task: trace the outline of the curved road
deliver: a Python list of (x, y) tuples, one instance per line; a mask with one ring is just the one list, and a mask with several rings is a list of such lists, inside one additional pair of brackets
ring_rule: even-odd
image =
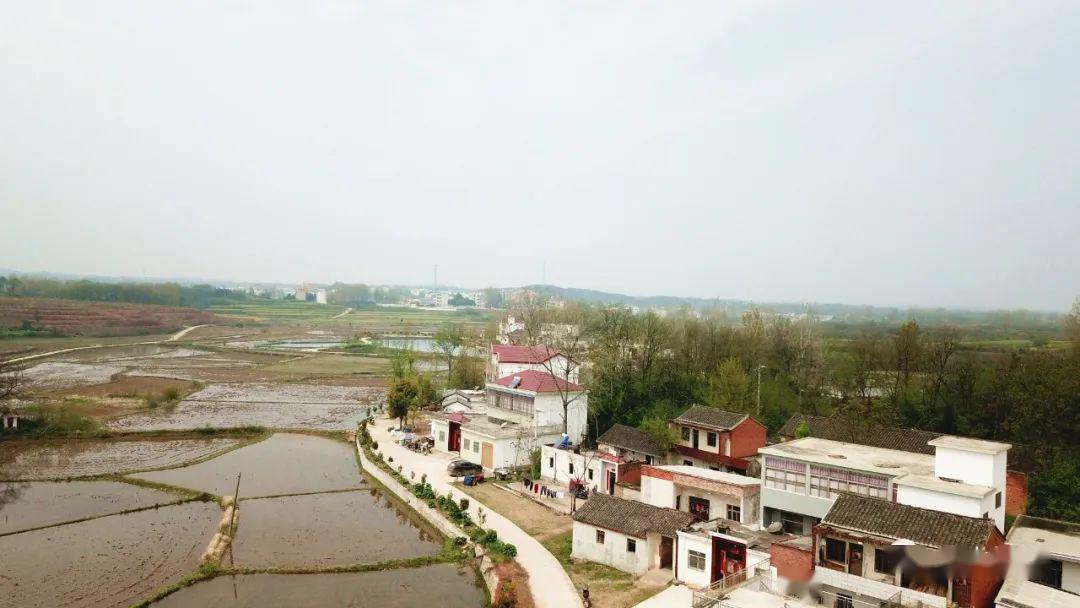
[(0, 365), (4, 365), (48, 357), (59, 354), (78, 351), (109, 347), (121, 347), (158, 344), (168, 342), (177, 341), (190, 332), (196, 329), (207, 326), (204, 324), (185, 328), (173, 334), (168, 339), (160, 340), (113, 344), (100, 344), (62, 349), (41, 353), (0, 361)]
[[(511, 521), (470, 496), (470, 512), (475, 521), (477, 509), (483, 506), (486, 518), (486, 526), (498, 532), (499, 537), (515, 545), (518, 551), (516, 559), (529, 574), (528, 585), (537, 608), (583, 608), (578, 591), (558, 560), (538, 541)], [(456, 498), (465, 496), (461, 490), (450, 485), (452, 479), (446, 474), (446, 466), (450, 459), (448, 454), (436, 452), (426, 456), (411, 451), (396, 443), (387, 430), (394, 421), (380, 416), (368, 427), (372, 438), (378, 442), (379, 450), (409, 471), (414, 471), (419, 474), (425, 473), (434, 490), (443, 494), (451, 491)]]

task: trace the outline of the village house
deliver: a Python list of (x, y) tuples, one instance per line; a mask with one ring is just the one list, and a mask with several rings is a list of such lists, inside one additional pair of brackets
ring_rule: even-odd
[(757, 455), (759, 449), (766, 444), (767, 428), (747, 414), (701, 405), (693, 405), (670, 422), (679, 439), (672, 449), (676, 452), (671, 461), (686, 465), (725, 471), (746, 472), (750, 464), (749, 459)]
[(582, 484), (592, 492), (601, 492), (614, 495), (619, 482), (628, 481), (633, 485), (639, 485), (640, 467), (635, 465), (646, 462), (663, 462), (663, 452), (649, 434), (639, 429), (622, 425), (615, 425), (597, 439), (597, 450), (581, 450), (574, 446), (564, 447), (557, 444), (541, 446), (541, 478), (557, 484), (570, 485), (572, 481)]
[(816, 564), (811, 586), (819, 595), (836, 598), (835, 605), (901, 605), (913, 608), (944, 608), (955, 605), (964, 608), (991, 608), (1003, 579), (1004, 561), (1008, 559), (1004, 537), (990, 519), (970, 517), (902, 504), (879, 498), (846, 493), (838, 496), (815, 530)]
[[(578, 443), (584, 437), (587, 421), (587, 392), (583, 387), (535, 370), (527, 370), (486, 384), (484, 408), (475, 412), (440, 412), (431, 414), (431, 435), (438, 450), (457, 453), (464, 459), (480, 464), (488, 469), (507, 467), (527, 466), (534, 448), (562, 441), (564, 428), (571, 442)], [(563, 396), (569, 399), (564, 426)]]
[(617, 457), (621, 463), (635, 461), (647, 464), (661, 464), (665, 459), (665, 452), (649, 434), (643, 430), (619, 424), (615, 424), (601, 435), (597, 439), (598, 450)]
[(640, 500), (645, 503), (693, 514), (698, 521), (705, 521), (717, 518), (722, 518), (744, 524), (752, 524), (758, 522), (760, 483), (758, 478), (682, 465), (646, 465), (641, 468), (640, 484), (641, 488)]
[(1013, 524), (1006, 539), (1010, 549), (1010, 566), (1005, 582), (996, 599), (997, 608), (1080, 608), (1080, 524), (1026, 516), (1020, 516)]
[(1006, 455), (1010, 445), (952, 436), (942, 436), (930, 441), (934, 455), (892, 450), (809, 437), (762, 448), (761, 520), (763, 525), (780, 524), (786, 531), (797, 534), (810, 534), (814, 525), (828, 512), (837, 496), (846, 492), (967, 516), (990, 518), (1000, 530), (1004, 527), (1006, 483)]
[(440, 404), (442, 413), (481, 413), (486, 411), (486, 395), (484, 390), (449, 389), (444, 391)]
[(485, 370), (485, 379), (489, 382), (530, 370), (546, 373), (574, 383), (578, 382), (578, 365), (556, 350), (545, 346), (525, 346), (498, 344), (491, 344), (489, 356)]
[[(707, 589), (725, 580), (742, 583), (747, 571), (769, 565), (774, 547), (789, 546), (807, 555), (811, 554), (812, 538), (808, 536), (799, 537), (781, 532), (775, 533), (722, 517), (695, 523), (677, 531), (678, 552), (675, 579), (696, 588)], [(807, 564), (812, 570), (812, 564), (807, 560)]]
[[(867, 425), (845, 419), (816, 416), (798, 413), (791, 416), (778, 433), (781, 441), (792, 441), (798, 438), (799, 428), (804, 429), (808, 436), (842, 442), (929, 455), (934, 455), (937, 449), (928, 442), (946, 435), (940, 433), (918, 429)], [(1026, 512), (1027, 500), (1028, 472), (1033, 463), (1024, 461), (1030, 459), (1015, 459), (1015, 447), (1010, 451), (1009, 468), (1006, 472), (1006, 493), (1005, 514), (1015, 516)], [(1026, 466), (1017, 466), (1020, 462)]]
[(673, 576), (676, 563), (678, 531), (692, 523), (695, 519), (691, 514), (597, 493), (583, 503), (573, 515), (572, 557), (602, 564), (636, 575), (641, 575), (653, 569), (671, 570)]

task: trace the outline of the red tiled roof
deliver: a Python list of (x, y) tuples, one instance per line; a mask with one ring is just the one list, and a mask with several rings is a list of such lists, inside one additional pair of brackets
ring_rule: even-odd
[[(554, 376), (545, 371), (531, 370), (525, 370), (518, 373), (509, 375), (493, 381), (498, 385), (519, 390), (541, 393), (547, 393), (565, 390), (577, 391), (582, 390), (581, 386)], [(513, 387), (516, 378), (520, 378), (518, 385)]]
[(555, 356), (561, 354), (556, 351), (542, 346), (529, 346), (507, 345), (491, 344), (491, 353), (497, 354), (501, 363), (516, 363), (537, 364), (542, 363)]

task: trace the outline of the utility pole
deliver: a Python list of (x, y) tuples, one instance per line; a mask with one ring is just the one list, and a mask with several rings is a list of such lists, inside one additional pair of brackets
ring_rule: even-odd
[(765, 366), (760, 364), (757, 369), (757, 415), (760, 419), (761, 413), (761, 373)]
[(437, 278), (438, 272), (438, 264), (434, 264), (433, 281), (433, 285), (434, 289), (438, 289), (438, 282)]

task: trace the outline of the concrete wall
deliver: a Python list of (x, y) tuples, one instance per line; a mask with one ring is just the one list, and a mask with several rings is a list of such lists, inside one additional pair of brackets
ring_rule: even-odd
[[(575, 520), (573, 528), (572, 557), (603, 564), (637, 575), (643, 574), (650, 569), (656, 548), (651, 546), (647, 539), (637, 539), (615, 531), (598, 528)], [(627, 552), (627, 538), (633, 538), (637, 544), (635, 553)], [(604, 530), (604, 543), (596, 543), (596, 530)]]
[(901, 603), (912, 608), (946, 608), (946, 599), (943, 597), (906, 589), (893, 585), (825, 568), (817, 568), (814, 575), (814, 581), (851, 591), (858, 594), (870, 596), (882, 599), (887, 599), (897, 592), (901, 592)]
[[(568, 485), (571, 479), (579, 478), (585, 480), (591, 491), (598, 491), (603, 487), (604, 479), (604, 461), (598, 457), (575, 453), (569, 450), (558, 449), (544, 444), (541, 448), (541, 477), (561, 484)], [(570, 472), (570, 463), (573, 463), (573, 473)]]
[[(900, 485), (897, 488), (897, 502), (902, 504), (973, 517), (980, 518), (984, 513), (982, 500), (978, 498), (973, 498), (951, 494), (915, 487)], [(994, 499), (991, 494), (990, 499)]]
[(833, 503), (833, 499), (802, 494), (767, 487), (763, 484), (761, 490), (761, 503), (763, 508), (772, 508), (810, 516), (820, 519), (827, 514)]
[(669, 508), (674, 508), (676, 492), (674, 483), (670, 480), (642, 475), (641, 480), (641, 502), (655, 506)]
[[(679, 533), (677, 541), (676, 579), (688, 585), (698, 587), (706, 587), (711, 583), (712, 557), (711, 539), (689, 534)], [(703, 553), (706, 557), (703, 571), (689, 568), (689, 554), (691, 550)]]
[(1062, 590), (1080, 594), (1080, 564), (1069, 562), (1063, 562), (1062, 575)]
[[(538, 426), (563, 425), (562, 397), (556, 393), (549, 394), (537, 394), (534, 400), (534, 424)], [(574, 444), (579, 444), (585, 436), (587, 424), (587, 394), (583, 393), (567, 405), (567, 432)]]

